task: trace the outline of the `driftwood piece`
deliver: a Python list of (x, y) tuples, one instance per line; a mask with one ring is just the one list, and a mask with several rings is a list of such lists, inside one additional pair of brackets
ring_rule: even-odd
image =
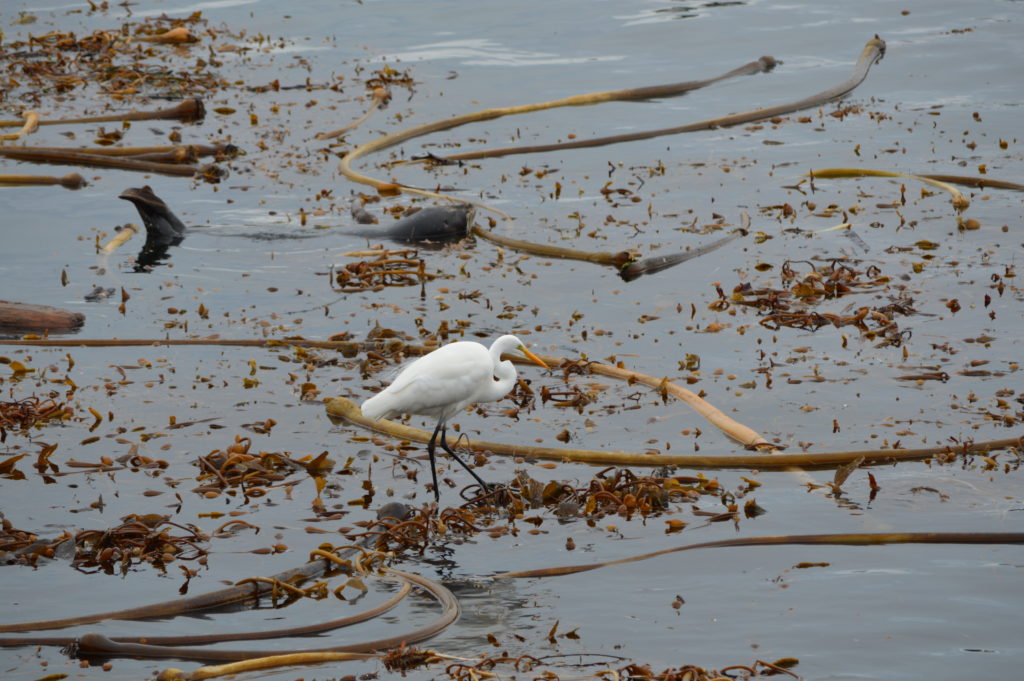
[(84, 324), (85, 318), (84, 314), (50, 306), (21, 303), (0, 300), (0, 332), (7, 333), (34, 333), (38, 332), (55, 333), (64, 333), (75, 332)]

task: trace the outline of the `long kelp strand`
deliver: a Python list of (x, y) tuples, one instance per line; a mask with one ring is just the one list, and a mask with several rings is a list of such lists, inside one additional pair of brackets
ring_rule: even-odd
[(827, 545), (860, 546), (892, 544), (1024, 544), (1024, 533), (972, 532), (908, 532), (900, 533), (822, 534), (754, 537), (727, 539), (677, 547), (605, 562), (494, 574), (493, 579), (512, 579), (550, 577), (579, 573), (604, 567), (640, 561), (664, 555), (696, 549), (776, 545)]

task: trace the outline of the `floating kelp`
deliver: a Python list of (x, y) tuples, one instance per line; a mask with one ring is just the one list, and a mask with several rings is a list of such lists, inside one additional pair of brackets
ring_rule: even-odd
[[(188, 123), (201, 121), (205, 116), (205, 108), (201, 99), (193, 97), (184, 100), (179, 104), (160, 109), (147, 111), (129, 111), (121, 113), (82, 117), (54, 119), (39, 117), (38, 122), (39, 126), (54, 125), (87, 124), (103, 122), (112, 122), (146, 120), (177, 120)], [(18, 121), (0, 120), (0, 127), (16, 127), (24, 124)]]
[(62, 420), (70, 418), (74, 412), (72, 407), (51, 398), (40, 398), (36, 396), (31, 396), (20, 400), (8, 402), (0, 402), (0, 442), (6, 441), (8, 431), (27, 431), (51, 420)]
[[(52, 117), (39, 110), (23, 112), (23, 120), (1, 120), (0, 127), (21, 127), (19, 132), (0, 136), (9, 139), (29, 134), (44, 126), (119, 122), (127, 126), (129, 121), (170, 120), (193, 123), (203, 120), (206, 113), (202, 98), (191, 93), (218, 90), (224, 85), (203, 59), (197, 65), (161, 48), (141, 48), (136, 41), (158, 45), (187, 45), (200, 39), (182, 23), (201, 23), (201, 16), (197, 13), (168, 28), (163, 17), (136, 25), (136, 36), (128, 35), (127, 25), (118, 30), (100, 31), (81, 37), (72, 32), (53, 31), (39, 36), (30, 36), (27, 42), (8, 42), (0, 59), (12, 76), (10, 94), (15, 97), (20, 90), (63, 93), (90, 85), (99, 87), (100, 93), (120, 98), (145, 91), (181, 101), (171, 106), (154, 110), (133, 110), (88, 116)], [(18, 147), (0, 147), (2, 157), (28, 162), (113, 168), (196, 178), (215, 183), (227, 175), (225, 170), (216, 165), (194, 166), (194, 157), (175, 154), (129, 153), (111, 154), (101, 150)], [(101, 134), (100, 144), (112, 144), (122, 133)], [(29, 182), (26, 176), (13, 176), (1, 184), (25, 184)], [(168, 64), (181, 61), (178, 71)]]
[(411, 139), (435, 132), (451, 129), (469, 123), (495, 119), (509, 115), (514, 115), (568, 106), (585, 106), (604, 102), (674, 96), (732, 77), (768, 71), (777, 64), (772, 57), (763, 57), (715, 78), (705, 80), (592, 93), (567, 97), (559, 100), (511, 107), (486, 109), (420, 125), (381, 137), (358, 147), (343, 158), (339, 165), (340, 172), (353, 181), (387, 191), (400, 190), (436, 197), (434, 193), (401, 186), (375, 179), (352, 170), (352, 164), (359, 158), (385, 149)]
[[(383, 565), (384, 554), (355, 547), (340, 547), (336, 550), (325, 544), (312, 552), (310, 562), (304, 566), (270, 578), (241, 580), (235, 587), (190, 598), (120, 611), (59, 620), (0, 625), (0, 632), (27, 632), (129, 617), (151, 617), (205, 610), (211, 607), (254, 597), (261, 593), (274, 592), (279, 588), (291, 590), (294, 583), (337, 569), (368, 577), (377, 574), (382, 578), (404, 584), (398, 595), (360, 615), (266, 632), (227, 632), (210, 635), (110, 637), (89, 633), (75, 637), (34, 637), (0, 638), (0, 646), (41, 645), (71, 645), (73, 654), (82, 657), (99, 656), (122, 656), (190, 659), (216, 661), (249, 660), (267, 657), (265, 649), (237, 650), (183, 647), (238, 640), (252, 640), (301, 636), (329, 631), (370, 619), (388, 611), (408, 594), (410, 585), (419, 587), (437, 601), (442, 611), (435, 621), (419, 628), (382, 639), (300, 651), (305, 664), (315, 660), (311, 656), (330, 655), (338, 653), (365, 654), (427, 639), (444, 630), (458, 619), (460, 612), (458, 600), (446, 587), (433, 580)], [(297, 663), (295, 657), (286, 662), (280, 660), (286, 656), (275, 656), (276, 660), (264, 663), (265, 667)], [(359, 659), (347, 654), (341, 659)]]
[(185, 162), (168, 162), (141, 160), (128, 156), (121, 157), (66, 150), (34, 149), (30, 147), (0, 148), (0, 156), (16, 160), (64, 165), (75, 165), (112, 168), (185, 177), (199, 176), (205, 179), (210, 178), (218, 181), (226, 176), (223, 169), (211, 165), (199, 169)]
[(727, 236), (705, 245), (682, 252), (666, 255), (654, 256), (631, 262), (619, 269), (619, 276), (626, 281), (632, 281), (642, 276), (657, 273), (718, 249), (746, 234), (744, 230), (737, 230), (734, 234)]
[(855, 168), (830, 168), (811, 171), (808, 175), (811, 179), (817, 178), (874, 177), (899, 178), (916, 180), (943, 190), (950, 194), (952, 205), (957, 213), (964, 211), (970, 205), (970, 201), (958, 190), (949, 183), (926, 175), (916, 175), (891, 171)]
[(392, 354), (404, 351), (407, 345), (402, 341), (381, 339), (381, 342), (365, 342), (340, 340), (272, 339), (118, 339), (81, 339), (75, 340), (23, 338), (21, 339), (0, 339), (0, 345), (19, 345), (45, 347), (140, 347), (165, 345), (174, 346), (209, 346), (278, 348), (291, 346), (329, 349), (337, 351), (346, 357), (354, 357), (362, 350), (372, 350)]
[(721, 288), (717, 288), (719, 299), (708, 305), (711, 310), (724, 311), (733, 306), (756, 308), (761, 316), (759, 323), (767, 328), (775, 330), (785, 327), (808, 331), (814, 331), (827, 326), (838, 327), (855, 326), (867, 340), (880, 340), (880, 346), (899, 346), (909, 338), (909, 331), (900, 329), (895, 317), (917, 314), (910, 297), (904, 297), (882, 306), (861, 306), (852, 314), (820, 312), (811, 308), (824, 301), (836, 299), (857, 293), (869, 293), (881, 290), (891, 280), (874, 265), (860, 271), (839, 260), (832, 260), (829, 265), (819, 271), (811, 262), (803, 262), (811, 269), (808, 274), (800, 274), (794, 267), (797, 262), (785, 261), (779, 270), (784, 288), (756, 287), (748, 282), (738, 284), (728, 296)]
[[(91, 84), (98, 85), (103, 94), (121, 96), (143, 92), (173, 94), (217, 89), (219, 85), (217, 74), (204, 66), (196, 67), (194, 58), (183, 58), (178, 68), (168, 67), (168, 56), (176, 56), (160, 46), (181, 46), (196, 42), (195, 35), (187, 28), (205, 23), (201, 13), (197, 12), (179, 19), (158, 16), (111, 30), (96, 30), (89, 34), (80, 36), (73, 32), (56, 30), (40, 35), (33, 35), (24, 41), (5, 41), (4, 66), (16, 79), (19, 86), (40, 91), (70, 92)], [(154, 45), (154, 49), (141, 49), (139, 43)]]
[(16, 528), (0, 511), (0, 561), (7, 564), (20, 563), (34, 566), (40, 554), (45, 554), (48, 547), (48, 542), (40, 542), (36, 533)]
[(670, 548), (617, 560), (581, 565), (554, 567), (495, 574), (494, 579), (517, 579), (560, 576), (588, 571), (604, 567), (640, 561), (674, 553), (698, 549), (753, 546), (808, 545), (869, 546), (891, 544), (1024, 544), (1024, 533), (1013, 532), (905, 532), (896, 533), (831, 534), (743, 537)]
[(88, 184), (80, 174), (76, 173), (70, 173), (61, 177), (50, 176), (15, 174), (4, 174), (0, 175), (0, 186), (50, 185), (60, 185), (65, 188), (74, 190), (82, 188)]
[[(714, 79), (687, 83), (593, 93), (537, 104), (483, 110), (428, 123), (381, 137), (358, 147), (344, 156), (339, 165), (339, 171), (350, 180), (376, 188), (381, 193), (408, 193), (439, 199), (456, 200), (441, 193), (379, 180), (353, 170), (352, 165), (358, 159), (414, 138), (470, 123), (565, 106), (591, 105), (601, 102), (671, 96), (732, 76), (768, 70), (776, 65), (774, 59), (766, 57)], [(857, 61), (852, 75), (841, 83), (817, 94), (792, 102), (672, 128), (594, 139), (531, 147), (502, 149), (451, 155), (442, 159), (448, 161), (597, 146), (749, 123), (820, 105), (848, 94), (866, 78), (870, 67), (882, 59), (886, 44), (877, 36), (868, 42)], [(472, 231), (480, 237), (511, 248), (549, 257), (574, 259), (613, 265), (623, 270), (637, 259), (629, 250), (613, 253), (595, 253), (529, 242), (502, 236), (477, 224)], [(635, 270), (635, 276), (667, 268), (686, 259), (669, 257), (663, 260), (655, 259)], [(510, 214), (486, 204), (473, 203), (509, 221)]]
[[(16, 140), (33, 132), (38, 128), (39, 122), (39, 114), (35, 111), (25, 111), (23, 114), (24, 123), (22, 125), (21, 129), (14, 133), (0, 134), (0, 140), (7, 141)], [(11, 123), (9, 120), (7, 123)]]
[(414, 251), (379, 251), (375, 258), (348, 263), (342, 266), (331, 266), (332, 290), (347, 293), (381, 290), (386, 287), (423, 286), (440, 275), (426, 272), (425, 260), (413, 257), (418, 254)]
[[(102, 571), (108, 574), (126, 574), (137, 562), (149, 563), (162, 570), (170, 562), (176, 560), (195, 560), (206, 555), (207, 551), (201, 546), (208, 538), (196, 526), (184, 526), (172, 521), (166, 516), (156, 514), (138, 515), (125, 516), (121, 525), (104, 530), (85, 530), (77, 532), (67, 541), (73, 541), (76, 550), (71, 564), (80, 571)], [(173, 528), (183, 530), (186, 534), (173, 534)]]
[[(799, 660), (792, 658), (784, 658), (771, 662), (757, 660), (749, 665), (730, 665), (719, 670), (707, 669), (694, 665), (685, 665), (667, 668), (657, 672), (648, 664), (632, 663), (613, 669), (611, 664), (624, 658), (602, 654), (585, 654), (575, 653), (571, 655), (546, 655), (538, 657), (532, 655), (510, 656), (505, 654), (486, 656), (478, 663), (459, 662), (448, 665), (444, 673), (453, 681), (477, 681), (482, 678), (498, 677), (502, 670), (511, 677), (518, 673), (530, 673), (549, 681), (558, 681), (583, 678), (616, 679), (629, 679), (633, 681), (720, 681), (724, 679), (757, 679), (783, 674), (796, 679), (802, 678), (789, 670), (799, 664)], [(593, 667), (600, 667), (600, 673), (593, 674)], [(549, 639), (555, 641), (555, 632), (551, 631)]]
[[(333, 557), (328, 560), (312, 560), (300, 567), (290, 569), (274, 575), (264, 581), (257, 581), (185, 598), (178, 598), (160, 603), (60, 619), (17, 623), (0, 623), (0, 633), (14, 633), (57, 629), (109, 620), (122, 620), (172, 616), (201, 611), (239, 602), (256, 602), (260, 597), (273, 593), (277, 583), (297, 584), (309, 579), (314, 579), (328, 572), (340, 561), (347, 560), (355, 567), (364, 564), (357, 558), (365, 552), (365, 548), (358, 547), (340, 547), (332, 552)], [(25, 639), (15, 638), (0, 638), (0, 647), (11, 647), (25, 645)], [(74, 641), (73, 636), (60, 639), (48, 639), (46, 645), (68, 645)], [(380, 518), (385, 518), (390, 508), (386, 505), (377, 513)], [(200, 636), (201, 642), (210, 642), (209, 637)], [(174, 645), (182, 643), (179, 638)]]
[(323, 132), (319, 133), (314, 136), (314, 140), (324, 140), (336, 138), (356, 128), (367, 120), (377, 110), (385, 105), (390, 99), (390, 93), (385, 87), (374, 87), (372, 93), (372, 100), (365, 114), (352, 123), (341, 128), (330, 132)]
[(868, 42), (857, 61), (850, 77), (842, 82), (819, 93), (791, 102), (668, 128), (591, 139), (532, 146), (484, 150), (448, 155), (444, 160), (457, 161), (499, 157), (518, 154), (530, 154), (609, 145), (658, 137), (734, 126), (768, 119), (802, 110), (819, 106), (848, 94), (863, 82), (872, 66), (883, 59), (886, 44), (877, 36)]
[[(11, 551), (17, 562), (36, 566), (41, 558), (52, 559), (63, 553), (67, 554), (74, 568), (86, 573), (97, 572), (124, 575), (139, 563), (148, 563), (163, 571), (170, 562), (177, 560), (196, 560), (206, 555), (206, 550), (201, 545), (210, 539), (194, 526), (186, 526), (170, 521), (169, 517), (156, 514), (134, 515), (125, 516), (119, 526), (102, 530), (66, 531), (54, 538), (44, 540), (33, 537), (30, 543), (24, 543), (30, 533), (14, 533), (15, 540), (0, 540), (0, 552)], [(174, 534), (174, 528), (183, 530), (185, 534)], [(66, 552), (65, 545), (71, 549)]]
[(309, 460), (298, 460), (278, 452), (250, 452), (252, 438), (236, 436), (234, 442), (226, 447), (195, 458), (198, 469), (197, 481), (201, 484), (191, 491), (209, 498), (214, 498), (225, 492), (234, 494), (236, 490), (246, 499), (264, 496), (270, 487), (280, 484), (296, 472), (307, 472), (312, 476), (321, 476), (332, 468), (333, 462), (323, 454)]
[[(866, 465), (890, 464), (899, 461), (954, 458), (958, 456), (1024, 446), (1022, 436), (986, 441), (967, 441), (955, 444), (911, 449), (897, 448), (793, 454), (745, 454), (697, 455), (650, 454), (632, 452), (544, 447), (479, 440), (468, 440), (465, 446), (480, 453), (533, 458), (552, 461), (624, 466), (679, 466), (702, 469), (707, 468), (748, 469), (830, 468), (864, 457)], [(374, 421), (362, 417), (356, 404), (342, 397), (336, 397), (327, 402), (328, 414), (366, 428), (404, 439), (425, 443), (430, 439), (430, 432), (387, 421)]]

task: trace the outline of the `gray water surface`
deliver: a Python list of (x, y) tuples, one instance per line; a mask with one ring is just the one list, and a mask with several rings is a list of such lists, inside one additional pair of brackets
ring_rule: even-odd
[[(931, 446), (1022, 435), (1022, 200), (1017, 191), (962, 188), (980, 228), (962, 232), (947, 194), (909, 179), (804, 180), (812, 169), (844, 167), (977, 176), (1021, 183), (1024, 56), (1020, 2), (457, 2), (146, 2), (92, 12), (85, 6), (8, 2), (0, 11), (4, 46), (52, 31), (116, 30), (154, 16), (203, 13), (203, 41), (173, 56), (181, 65), (215, 57), (225, 86), (204, 96), (209, 114), (201, 124), (133, 122), (122, 145), (164, 144), (177, 126), (185, 142), (230, 141), (244, 150), (220, 185), (128, 172), (3, 162), (2, 173), (84, 174), (90, 186), (74, 192), (52, 187), (1, 188), (0, 298), (77, 309), (88, 316), (80, 338), (325, 338), (345, 332), (360, 340), (378, 325), (416, 338), (445, 324), (477, 341), (514, 331), (538, 353), (615, 362), (653, 376), (685, 380), (687, 355), (701, 359), (692, 388), (729, 415), (792, 452)], [(767, 514), (734, 522), (706, 523), (684, 502), (660, 517), (560, 521), (543, 509), (514, 536), (439, 539), (398, 566), (449, 583), (464, 609), (459, 622), (422, 646), (456, 656), (608, 654), (607, 669), (637, 664), (714, 668), (791, 657), (808, 679), (1012, 678), (1019, 666), (1022, 550), (1000, 545), (779, 546), (695, 550), (559, 578), (488, 582), (496, 572), (610, 560), (697, 542), (784, 534), (1022, 530), (1019, 455), (1002, 451), (990, 471), (982, 458), (872, 468), (879, 490), (872, 499), (867, 471), (854, 471), (838, 499), (825, 486), (834, 472), (703, 471)], [(1, 400), (66, 393), (71, 379), (76, 420), (7, 438), (1, 456), (23, 455), (24, 480), (0, 479), (0, 510), (13, 526), (53, 539), (64, 530), (113, 528), (126, 514), (160, 512), (209, 532), (235, 516), (261, 528), (210, 541), (208, 563), (188, 585), (190, 595), (292, 567), (391, 499), (426, 504), (426, 463), (402, 461), (359, 428), (331, 422), (318, 399), (302, 401), (302, 383), (361, 402), (381, 382), (333, 352), (160, 346), (124, 348), (2, 348), (0, 354), (37, 370), (21, 380), (0, 365)], [(481, 240), (417, 254), (438, 278), (425, 285), (343, 295), (331, 290), (328, 272), (374, 242), (355, 235), (349, 201), (374, 191), (337, 173), (338, 154), (387, 133), (469, 111), (718, 75), (765, 54), (782, 62), (770, 73), (730, 80), (679, 98), (564, 108), (482, 122), (415, 139), (356, 163), (362, 173), (489, 203), (516, 218), (495, 228), (516, 238), (587, 250), (665, 254), (705, 245), (750, 218), (751, 234), (684, 265), (626, 283), (608, 266), (527, 255)], [(609, 450), (726, 454), (743, 450), (682, 403), (596, 375), (568, 379), (598, 398), (581, 411), (542, 404), (512, 420), (506, 401), (457, 419), (469, 438), (546, 445)], [(896, 317), (906, 341), (889, 347), (849, 326), (808, 331), (764, 328), (755, 309), (708, 307), (740, 283), (778, 288), (786, 259), (804, 274), (835, 259), (887, 281), (814, 308), (837, 316), (908, 299), (918, 314)], [(61, 559), (37, 567), (2, 566), (0, 622), (68, 616), (176, 598), (185, 577), (173, 562), (164, 574), (144, 564), (121, 576), (79, 573)], [(434, 169), (380, 164), (418, 155), (626, 133), (668, 127), (802, 98), (847, 79), (865, 43), (877, 34), (887, 42), (886, 56), (847, 99), (764, 123), (595, 148), (499, 158)], [(314, 482), (307, 476), (254, 500), (196, 495), (196, 457), (228, 446), (237, 434), (253, 437), (253, 449), (302, 457), (327, 451), (337, 465), (323, 500), (341, 519), (316, 519)], [(145, 623), (108, 622), (56, 632), (164, 635), (281, 627), (343, 616), (385, 600), (394, 586), (380, 583), (364, 596)], [(144, 274), (132, 271), (137, 242), (99, 259), (93, 244), (138, 215), (118, 193), (147, 183), (193, 229), (164, 265)], [(63, 671), (75, 678), (136, 679), (192, 662), (117, 659), (108, 673), (67, 659), (56, 647), (0, 648), (3, 678), (28, 680)], [(56, 443), (59, 466), (137, 452), (169, 462), (166, 471), (78, 472), (47, 483), (31, 465), (41, 443)], [(438, 614), (428, 599), (417, 596), (371, 624), (298, 643), (301, 648), (380, 638), (425, 625)], [(14, 88), (0, 101), (7, 119), (29, 106), (59, 116), (103, 111), (111, 99), (92, 84), (61, 97)], [(365, 81), (385, 65), (412, 78), (412, 87), (393, 86), (390, 105), (333, 147), (312, 135), (351, 123), (367, 108)], [(563, 462), (554, 468), (492, 455), (481, 475), (502, 482), (517, 472), (584, 485), (599, 468)], [(371, 661), (251, 673), (245, 678), (287, 679), (396, 674)], [(101, 126), (44, 126), (27, 144), (88, 145)], [(469, 476), (445, 460), (442, 504), (454, 505)], [(566, 390), (562, 374), (520, 369), (536, 389)], [(404, 195), (366, 206), (386, 223), (385, 207), (427, 203)], [(96, 285), (116, 290), (104, 303), (83, 300)], [(158, 108), (167, 102), (142, 96), (118, 107)], [(441, 664), (408, 673), (415, 678), (446, 678)], [(376, 491), (370, 509), (359, 507), (366, 480)], [(665, 534), (671, 517), (690, 523), (681, 534)], [(701, 498), (701, 511), (724, 511), (713, 497)], [(856, 238), (832, 230), (846, 215)], [(296, 642), (276, 640), (259, 647), (287, 651)], [(948, 381), (900, 378), (939, 371)], [(547, 638), (554, 624), (579, 638)], [(270, 418), (277, 422), (267, 435), (250, 428)], [(762, 483), (743, 497), (743, 476)], [(105, 417), (91, 433), (90, 406)], [(277, 544), (288, 548), (272, 555), (250, 553)], [(250, 90), (277, 80), (279, 91)]]

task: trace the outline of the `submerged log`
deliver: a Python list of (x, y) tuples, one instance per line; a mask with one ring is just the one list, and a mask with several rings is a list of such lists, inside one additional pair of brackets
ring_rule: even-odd
[(84, 323), (85, 318), (84, 314), (50, 306), (21, 303), (0, 300), (0, 332), (7, 333), (33, 333), (37, 332), (56, 333), (68, 333), (77, 331)]

